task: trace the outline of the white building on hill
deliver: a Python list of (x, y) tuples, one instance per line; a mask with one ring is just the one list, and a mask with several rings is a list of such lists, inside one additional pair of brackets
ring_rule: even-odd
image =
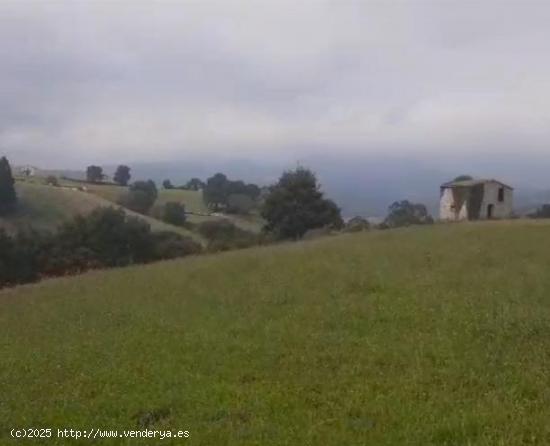
[(15, 175), (20, 176), (25, 176), (27, 177), (36, 175), (39, 170), (38, 168), (30, 165), (26, 165), (22, 166), (18, 166), (14, 167), (13, 172)]
[(473, 180), (455, 181), (443, 184), (441, 187), (440, 210), (440, 219), (447, 221), (499, 219), (510, 218), (513, 212), (513, 188), (494, 179), (488, 180)]

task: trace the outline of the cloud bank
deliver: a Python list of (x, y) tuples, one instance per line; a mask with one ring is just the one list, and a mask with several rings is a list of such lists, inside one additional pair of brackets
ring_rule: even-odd
[(387, 153), (410, 156), (454, 156), (458, 153), (550, 153), (550, 43), (550, 3), (541, 1), (459, 1), (449, 0), (357, 1), (287, 0), (107, 1), (6, 1), (0, 2), (0, 151), (20, 161), (46, 165), (77, 165), (87, 161), (108, 162), (183, 159), (190, 156), (232, 156), (273, 159), (290, 159), (318, 153), (364, 154)]

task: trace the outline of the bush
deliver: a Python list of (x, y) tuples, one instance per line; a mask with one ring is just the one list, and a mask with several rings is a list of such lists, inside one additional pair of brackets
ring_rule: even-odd
[(138, 181), (132, 184), (128, 193), (123, 195), (118, 202), (121, 205), (133, 211), (143, 214), (147, 214), (157, 199), (158, 193), (155, 183), (151, 180), (146, 181)]
[(254, 208), (255, 204), (254, 200), (247, 195), (243, 194), (230, 194), (227, 199), (227, 205), (226, 212), (230, 214), (234, 214), (247, 215)]
[(45, 180), (45, 184), (48, 185), (57, 187), (59, 186), (59, 182), (56, 176), (50, 175)]
[(534, 212), (528, 215), (530, 218), (539, 219), (545, 219), (550, 218), (550, 204), (545, 204), (540, 207)]
[(177, 226), (183, 226), (186, 220), (185, 207), (184, 205), (177, 202), (167, 202), (164, 207), (163, 216), (163, 221), (170, 224)]
[(319, 228), (318, 228), (307, 230), (303, 237), (304, 240), (313, 240), (322, 237), (327, 236), (331, 234), (331, 230), (329, 227)]
[(387, 227), (392, 228), (412, 225), (431, 224), (433, 223), (433, 219), (429, 214), (425, 205), (412, 203), (406, 200), (395, 202), (389, 207), (389, 213), (384, 222)]
[(78, 216), (72, 221), (63, 225), (58, 232), (57, 236), (60, 243), (70, 251), (83, 247), (92, 252), (92, 259), (105, 266), (123, 266), (133, 263), (142, 263), (152, 260), (153, 244), (150, 227), (146, 222), (134, 217), (127, 217), (121, 209), (101, 208), (93, 211), (87, 216)]
[(210, 251), (224, 251), (232, 249), (238, 249), (248, 247), (259, 243), (259, 238), (254, 234), (239, 228), (229, 221), (221, 218), (220, 220), (203, 222), (198, 225), (198, 231), (202, 236), (208, 240), (208, 247)]
[(359, 216), (356, 216), (349, 220), (346, 224), (344, 230), (346, 232), (355, 232), (368, 231), (370, 228), (370, 223), (365, 219)]
[(54, 234), (21, 233), (15, 237), (10, 237), (0, 229), (0, 287), (34, 281), (42, 277), (59, 276), (78, 273), (91, 269), (104, 267), (123, 266), (139, 263), (145, 263), (161, 259), (169, 259), (201, 252), (201, 246), (189, 238), (168, 232), (152, 233), (148, 224), (137, 218), (126, 216), (122, 210), (110, 208), (97, 209), (87, 216), (80, 216), (62, 225)]
[(122, 186), (127, 186), (127, 185), (131, 178), (131, 170), (128, 166), (124, 165), (119, 165), (114, 175), (114, 182)]
[(12, 174), (11, 167), (7, 158), (3, 157), (0, 160), (0, 216), (7, 215), (15, 210), (17, 203), (17, 197), (15, 189), (15, 181)]
[(200, 253), (202, 249), (201, 245), (193, 240), (189, 237), (185, 237), (172, 232), (164, 231), (164, 232), (153, 233), (154, 241), (154, 256), (155, 260), (171, 259)]

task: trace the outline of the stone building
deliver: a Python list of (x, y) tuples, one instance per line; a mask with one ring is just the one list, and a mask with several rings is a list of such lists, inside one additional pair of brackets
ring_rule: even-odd
[(446, 221), (500, 219), (511, 218), (513, 211), (513, 188), (503, 183), (493, 179), (488, 180), (474, 180), (454, 181), (441, 185), (440, 212), (440, 219)]

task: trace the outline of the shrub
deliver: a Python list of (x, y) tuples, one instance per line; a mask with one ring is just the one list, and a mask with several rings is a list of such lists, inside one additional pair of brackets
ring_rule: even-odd
[(367, 220), (362, 217), (358, 216), (356, 216), (349, 220), (346, 224), (344, 230), (346, 232), (355, 232), (368, 231), (370, 228), (370, 224)]
[(72, 221), (63, 225), (57, 234), (58, 238), (69, 250), (83, 247), (92, 251), (92, 260), (97, 260), (101, 265), (110, 266), (122, 266), (134, 263), (141, 263), (149, 261), (152, 257), (153, 244), (149, 225), (140, 219), (133, 217), (127, 217), (121, 209), (101, 208), (93, 211), (87, 216), (78, 216)]
[(155, 183), (151, 180), (146, 181), (138, 181), (132, 184), (129, 191), (120, 198), (118, 202), (121, 205), (133, 211), (143, 214), (147, 214), (157, 199), (158, 193)]
[(183, 226), (186, 220), (185, 207), (184, 205), (177, 202), (167, 202), (164, 207), (163, 216), (163, 221), (170, 224), (178, 226)]
[(13, 177), (11, 167), (7, 158), (3, 157), (0, 160), (0, 216), (9, 214), (14, 211), (17, 203), (17, 197), (15, 189), (15, 181)]
[(550, 204), (545, 204), (540, 207), (534, 212), (528, 215), (530, 218), (539, 219), (545, 219), (550, 218)]
[(389, 228), (392, 228), (404, 226), (426, 224), (433, 224), (433, 219), (429, 214), (425, 205), (412, 203), (406, 200), (395, 202), (389, 207), (389, 213), (384, 222)]
[(220, 220), (203, 222), (198, 225), (198, 231), (202, 236), (208, 240), (208, 247), (210, 251), (223, 251), (233, 249), (245, 248), (259, 243), (259, 238), (254, 234), (239, 228), (229, 221), (221, 218)]
[(164, 231), (164, 232), (153, 233), (154, 241), (154, 257), (156, 260), (171, 259), (200, 253), (202, 249), (201, 245), (193, 240), (189, 237), (185, 237), (172, 232)]
[(203, 249), (200, 245), (189, 238), (171, 232), (152, 233), (148, 224), (137, 218), (126, 216), (122, 210), (110, 208), (97, 209), (87, 216), (80, 216), (64, 224), (54, 234), (41, 234), (33, 232), (19, 234), (15, 237), (8, 236), (4, 231), (0, 230), (0, 287), (33, 281), (41, 277), (56, 276), (79, 273), (90, 269), (103, 267), (122, 266), (138, 263), (145, 263), (161, 259), (169, 259), (198, 253)]
[(125, 186), (127, 185), (131, 178), (131, 170), (128, 166), (124, 165), (119, 165), (114, 175), (114, 182), (118, 184), (118, 185)]
[(232, 214), (236, 214), (247, 215), (254, 208), (255, 204), (254, 200), (247, 195), (243, 194), (230, 194), (227, 199), (227, 205), (226, 212)]
[(57, 177), (52, 175), (49, 175), (45, 180), (45, 184), (48, 185), (57, 187), (59, 186), (59, 182)]

